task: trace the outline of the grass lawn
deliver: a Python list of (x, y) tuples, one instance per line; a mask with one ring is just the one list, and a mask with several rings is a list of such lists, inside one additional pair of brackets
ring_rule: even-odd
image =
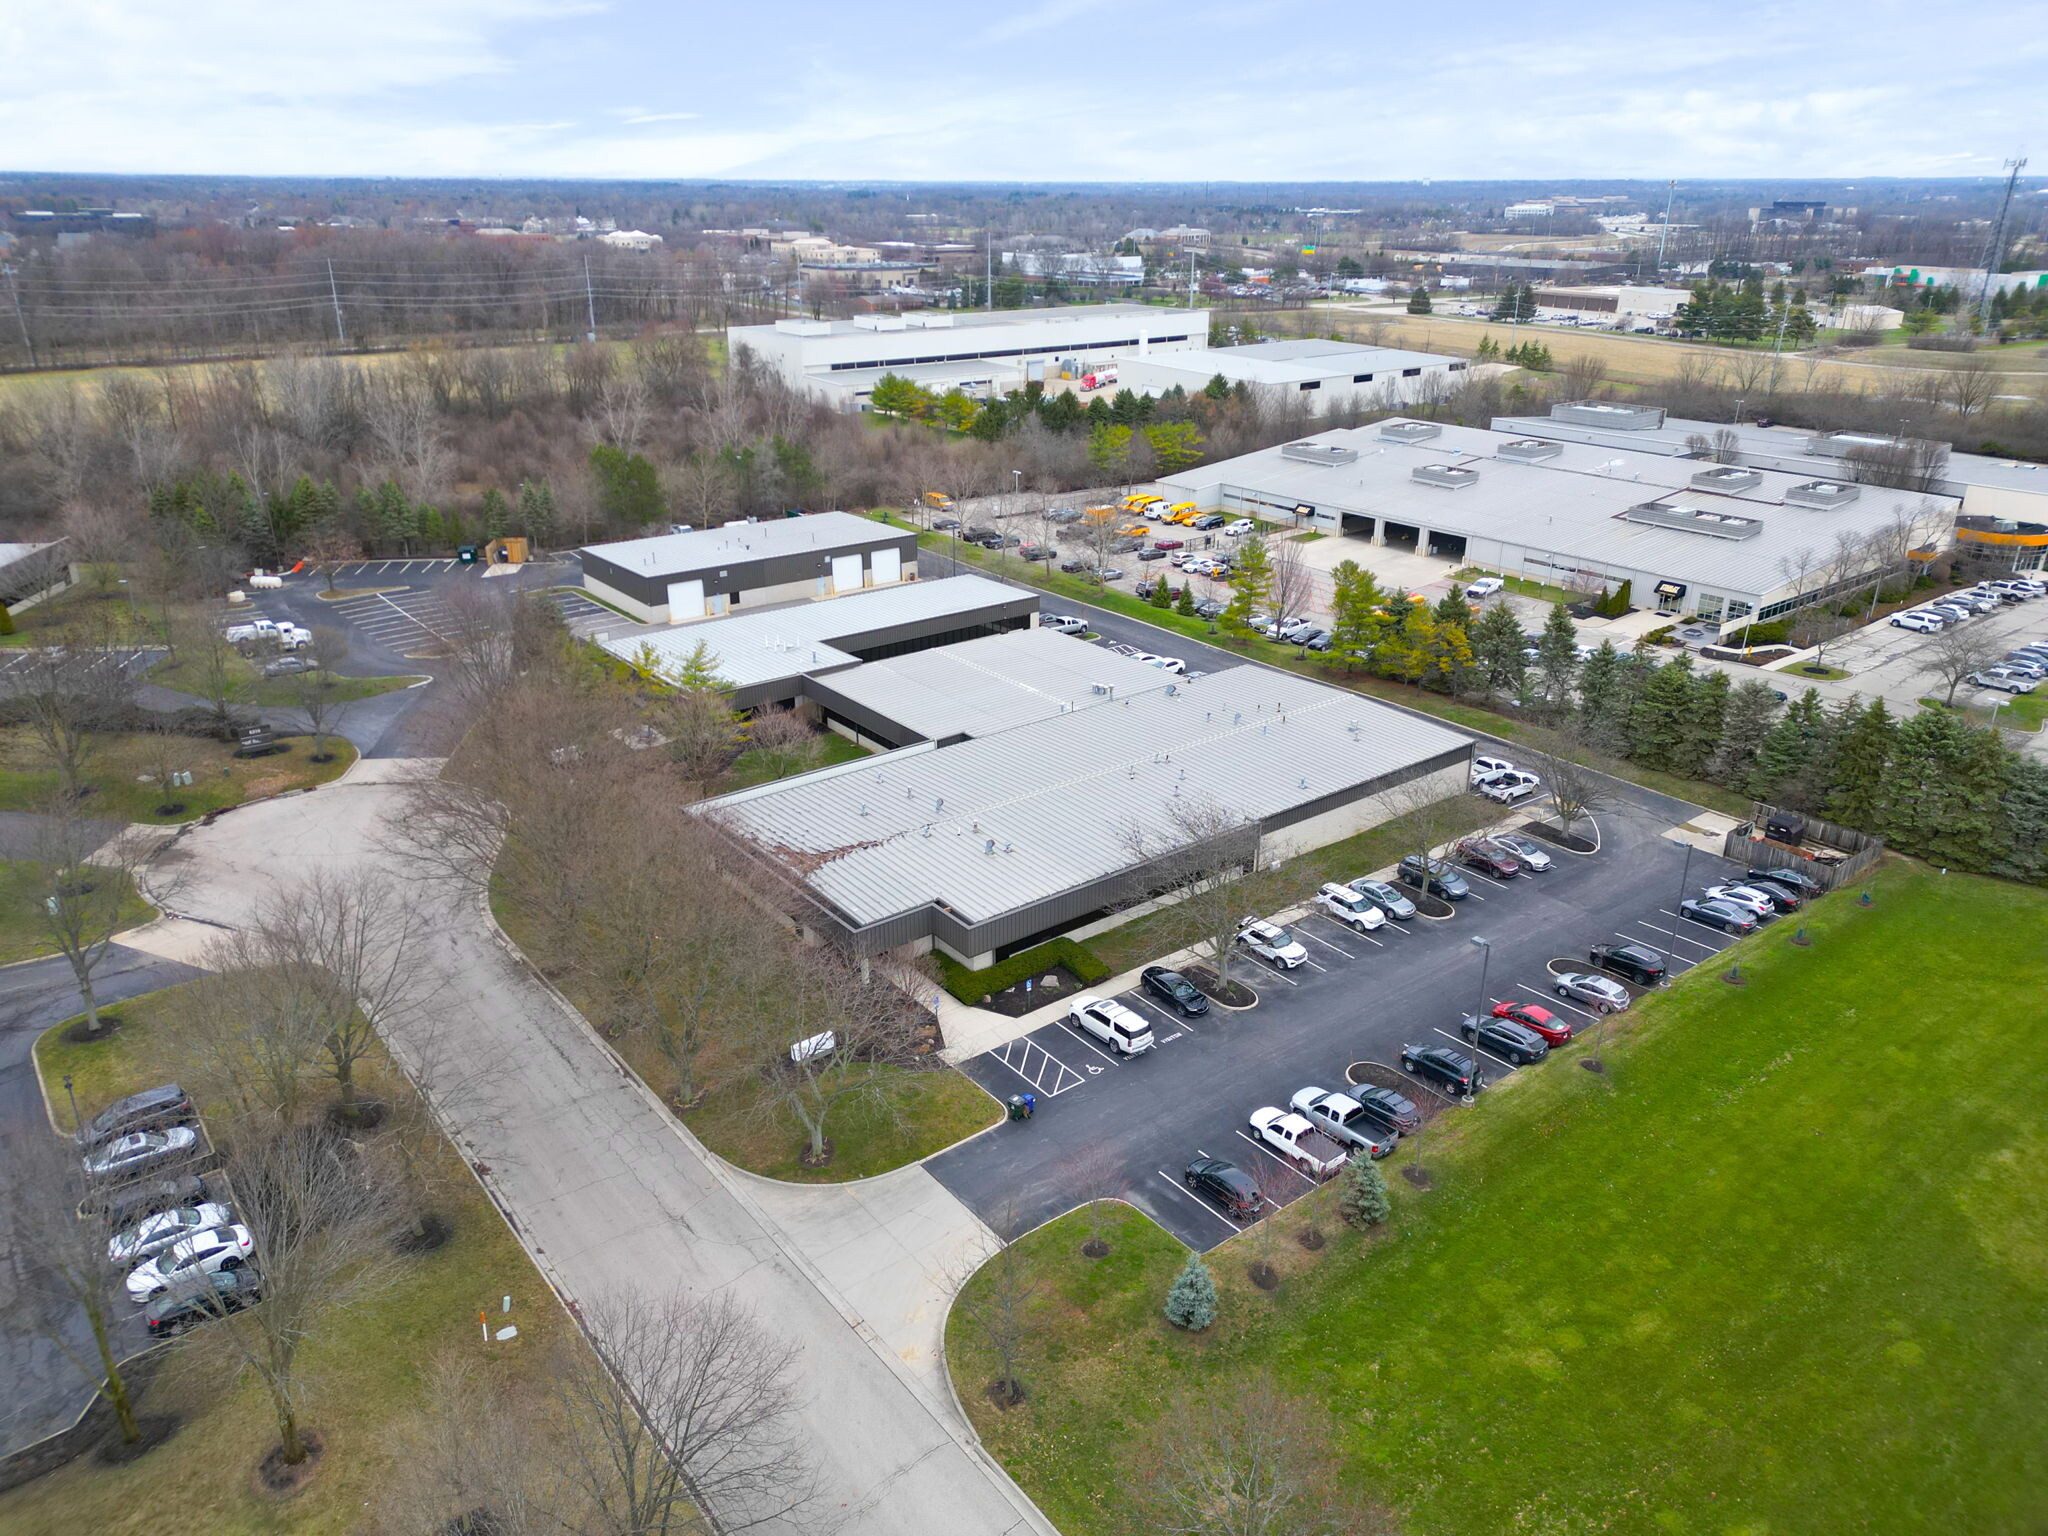
[[(57, 952), (45, 933), (39, 905), (43, 898), (40, 871), (32, 861), (0, 860), (0, 965)], [(101, 870), (98, 877), (131, 886), (123, 904), (124, 928), (147, 922), (155, 915), (155, 909), (134, 892), (128, 876), (117, 871)]]
[(1483, 576), (1493, 576), (1503, 581), (1507, 590), (1515, 594), (1550, 603), (1570, 604), (1586, 600), (1591, 594), (1572, 591), (1521, 577), (1507, 575), (1476, 566), (1466, 566), (1455, 572), (1454, 580), (1467, 585), (1473, 580)]
[(1741, 945), (1742, 989), (1703, 966), (1627, 1016), (1602, 1048), (1608, 1075), (1574, 1070), (1580, 1046), (1432, 1134), (1433, 1193), (1391, 1176), (1395, 1214), (1368, 1244), (1339, 1229), (1332, 1188), (1286, 1213), (1338, 1235), (1318, 1254), (1279, 1242), (1287, 1279), (1269, 1296), (1244, 1280), (1249, 1237), (1211, 1256), (1224, 1297), (1221, 1322), (1205, 1337), (1176, 1336), (1156, 1315), (1179, 1252), (1129, 1216), (1103, 1268), (1077, 1255), (1074, 1217), (1025, 1239), (1049, 1287), (1044, 1351), (1023, 1367), (1031, 1400), (1006, 1414), (988, 1406), (989, 1355), (955, 1311), (947, 1343), (958, 1387), (987, 1443), (1069, 1536), (1132, 1530), (1108, 1469), (1177, 1388), (1271, 1370), (1284, 1387), (1325, 1408), (1346, 1455), (1348, 1485), (1405, 1509), (1413, 1533), (1578, 1533), (2034, 1532), (2048, 1527), (2048, 1442), (2037, 1432), (2048, 1381), (2048, 1147), (2035, 1088), (2048, 1068), (2048, 1036), (2031, 1026), (2048, 979), (2048, 944), (2002, 944), (1997, 966), (1957, 963), (1993, 935), (2048, 933), (2048, 892), (1896, 862), (1873, 877), (1869, 910), (1840, 895), (1801, 915), (1813, 947), (1796, 948), (1778, 925)]
[[(706, 1090), (701, 1101), (680, 1118), (714, 1152), (750, 1172), (794, 1182), (840, 1182), (872, 1176), (920, 1160), (1001, 1119), (1000, 1107), (984, 1090), (950, 1066), (903, 1073), (911, 1082), (889, 1095), (888, 1106), (858, 1100), (834, 1111), (826, 1130), (836, 1149), (831, 1163), (821, 1168), (804, 1167), (797, 1159), (807, 1144), (802, 1126), (792, 1112), (763, 1093), (751, 1063), (720, 1052), (714, 1042), (698, 1064)], [(628, 1032), (611, 1041), (612, 1047), (665, 1103), (674, 1103), (677, 1076), (654, 1040)], [(494, 881), (491, 908), (504, 931), (545, 971), (548, 958)], [(555, 977), (565, 996), (596, 1025), (604, 1025), (604, 1009), (565, 978)]]
[(2013, 696), (1995, 696), (1986, 691), (1980, 697), (1993, 698), (1993, 704), (1959, 704), (1952, 707), (1939, 698), (1925, 697), (1918, 701), (1923, 707), (1933, 709), (1953, 709), (1978, 724), (1987, 726), (1995, 723), (2002, 729), (2033, 732), (2041, 729), (2048, 712), (2048, 695), (2038, 692)]
[[(172, 824), (193, 820), (209, 811), (336, 779), (356, 760), (355, 748), (340, 738), (328, 739), (332, 762), (312, 764), (310, 737), (284, 738), (288, 750), (267, 757), (234, 759), (232, 744), (196, 737), (175, 737), (176, 766), (192, 773), (194, 783), (171, 792), (182, 811), (162, 817), (156, 811), (166, 800), (153, 781), (155, 740), (141, 734), (109, 733), (98, 756), (87, 765), (87, 779), (95, 787), (81, 804), (86, 815), (151, 824)], [(0, 728), (0, 810), (36, 811), (48, 804), (56, 789), (56, 774), (41, 766), (41, 750), (25, 727)]]
[[(238, 655), (231, 660), (236, 689), (232, 702), (253, 706), (292, 707), (298, 702), (292, 677), (264, 678), (256, 666)], [(163, 661), (150, 673), (150, 682), (205, 699), (211, 686), (204, 674), (202, 663), (194, 656)], [(335, 675), (334, 699), (339, 702), (359, 701), (408, 687), (425, 680), (418, 674), (362, 678)]]
[[(517, 1396), (534, 1377), (537, 1355), (568, 1325), (547, 1287), (495, 1210), (446, 1145), (443, 1210), (455, 1229), (447, 1245), (408, 1262), (396, 1284), (331, 1317), (305, 1346), (309, 1397), (304, 1421), (326, 1437), (327, 1453), (307, 1489), (286, 1501), (260, 1496), (251, 1489), (254, 1465), (276, 1438), (261, 1386), (211, 1358), (203, 1327), (176, 1344), (171, 1363), (142, 1400), (144, 1413), (176, 1411), (185, 1421), (173, 1439), (130, 1466), (103, 1468), (88, 1455), (0, 1498), (0, 1528), (13, 1536), (145, 1536), (202, 1531), (222, 1536), (339, 1536), (366, 1529), (366, 1508), (389, 1480), (394, 1423), (422, 1406), (423, 1372), (442, 1349), (468, 1350), (481, 1362), (485, 1390)], [(71, 1071), (84, 1109), (162, 1079), (148, 1067), (147, 1032), (173, 996), (168, 990), (122, 1004), (123, 1031), (89, 1047), (64, 1045), (51, 1030), (38, 1041), (37, 1061), (61, 1117), (66, 1117), (60, 1074)], [(500, 1297), (510, 1294), (520, 1338), (508, 1343), (482, 1343), (476, 1315), (483, 1309), (498, 1323)]]
[(0, 646), (32, 646), (52, 643), (62, 639), (60, 631), (77, 624), (87, 624), (95, 636), (103, 634), (113, 642), (145, 646), (161, 643), (158, 630), (132, 606), (125, 589), (115, 584), (104, 589), (90, 577), (27, 610), (13, 615), (14, 632), (0, 636)]
[(733, 787), (747, 787), (817, 768), (855, 761), (871, 755), (870, 750), (833, 731), (821, 732), (814, 759), (791, 766), (784, 760), (767, 757), (752, 749), (741, 753), (729, 771)]

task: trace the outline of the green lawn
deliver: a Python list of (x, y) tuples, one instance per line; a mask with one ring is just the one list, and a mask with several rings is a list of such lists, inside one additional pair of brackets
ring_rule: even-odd
[[(1427, 1149), (1434, 1193), (1390, 1176), (1396, 1213), (1370, 1244), (1342, 1234), (1317, 1255), (1280, 1242), (1287, 1279), (1269, 1296), (1244, 1283), (1246, 1238), (1212, 1256), (1225, 1303), (1209, 1336), (1174, 1335), (1156, 1312), (1179, 1253), (1132, 1215), (1100, 1268), (1078, 1255), (1074, 1217), (1025, 1240), (1049, 1286), (1042, 1348), (1024, 1367), (1031, 1401), (1005, 1414), (987, 1405), (988, 1354), (955, 1312), (947, 1344), (961, 1394), (989, 1446), (1069, 1536), (1132, 1531), (1113, 1473), (1125, 1446), (1176, 1389), (1264, 1370), (1329, 1412), (1353, 1488), (1406, 1509), (1411, 1533), (1666, 1532), (1719, 1536), (1841, 1532), (2033, 1533), (2048, 1527), (2048, 1442), (2038, 1433), (2048, 1367), (2048, 1139), (2037, 1103), (2048, 1039), (2033, 1023), (2048, 980), (2048, 893), (1896, 863), (1870, 880), (1873, 908), (1838, 895), (1802, 916), (1813, 947), (1794, 947), (1780, 925), (1742, 945), (1743, 989), (1704, 967), (1636, 1011), (1603, 1047), (1607, 1076), (1575, 1070), (1576, 1049), (1454, 1119)], [(1287, 1215), (1338, 1232), (1330, 1188)], [(1997, 934), (1997, 964), (1970, 963)]]
[(795, 773), (857, 760), (872, 755), (868, 749), (833, 731), (821, 732), (814, 759), (791, 766), (778, 760), (766, 758), (756, 750), (743, 751), (734, 762), (729, 774), (733, 787), (748, 787)]
[(2037, 691), (2030, 694), (1996, 698), (1995, 705), (1969, 704), (1948, 705), (1939, 698), (1927, 697), (1918, 700), (1923, 707), (1934, 709), (1953, 708), (1978, 724), (1989, 725), (1995, 723), (2002, 729), (2022, 731), (2039, 731), (2048, 712), (2048, 694)]
[(1466, 566), (1455, 572), (1454, 580), (1467, 585), (1473, 580), (1483, 576), (1493, 576), (1503, 581), (1507, 590), (1515, 594), (1550, 603), (1570, 604), (1587, 600), (1590, 594), (1582, 592), (1574, 592), (1555, 586), (1474, 566)]
[[(311, 762), (311, 737), (285, 737), (286, 750), (266, 757), (237, 759), (230, 744), (199, 737), (177, 737), (172, 744), (173, 766), (193, 774), (193, 784), (174, 789), (168, 802), (154, 782), (156, 739), (137, 734), (108, 733), (85, 772), (92, 789), (80, 806), (89, 816), (153, 824), (176, 824), (253, 799), (332, 781), (356, 761), (356, 750), (342, 738), (330, 737), (326, 745), (332, 760), (321, 765)], [(46, 807), (57, 790), (57, 775), (42, 765), (41, 750), (24, 727), (0, 728), (0, 810), (35, 811)], [(178, 804), (184, 809), (159, 816), (159, 805)]]
[[(57, 952), (46, 934), (39, 906), (43, 898), (40, 871), (32, 861), (0, 860), (0, 965)], [(140, 925), (155, 916), (155, 910), (131, 889), (123, 904), (123, 928)], [(131, 884), (126, 873), (102, 870), (99, 877)]]
[[(230, 659), (235, 685), (234, 703), (252, 706), (293, 707), (297, 702), (293, 678), (263, 678), (258, 668), (240, 655)], [(206, 699), (211, 685), (199, 661), (195, 657), (185, 656), (160, 663), (152, 672), (149, 680), (162, 686)], [(353, 702), (409, 687), (425, 680), (418, 674), (361, 678), (336, 675), (332, 697), (338, 702)]]
[[(253, 1490), (254, 1465), (276, 1438), (262, 1388), (206, 1356), (203, 1329), (175, 1346), (171, 1365), (143, 1398), (143, 1413), (175, 1412), (186, 1420), (172, 1439), (131, 1466), (107, 1469), (87, 1455), (0, 1498), (0, 1528), (13, 1536), (161, 1536), (199, 1531), (226, 1536), (343, 1536), (367, 1530), (367, 1509), (390, 1478), (396, 1421), (420, 1408), (426, 1367), (441, 1349), (465, 1349), (480, 1363), (483, 1390), (516, 1398), (534, 1377), (538, 1354), (568, 1325), (554, 1298), (505, 1224), (444, 1143), (444, 1209), (455, 1235), (440, 1249), (409, 1261), (398, 1282), (336, 1315), (307, 1342), (305, 1422), (325, 1435), (328, 1451), (308, 1488), (283, 1502)], [(124, 1030), (102, 1044), (65, 1046), (53, 1028), (37, 1041), (37, 1062), (60, 1118), (68, 1119), (60, 1075), (71, 1071), (84, 1110), (162, 1079), (147, 1064), (147, 1034), (176, 989), (123, 1003)], [(477, 1314), (487, 1309), (496, 1325), (504, 1295), (512, 1296), (516, 1342), (483, 1344)]]
[(0, 646), (36, 646), (62, 640), (64, 630), (79, 624), (89, 625), (96, 636), (102, 634), (112, 642), (146, 646), (160, 643), (159, 631), (136, 609), (123, 586), (111, 584), (104, 587), (88, 573), (86, 579), (27, 610), (11, 615), (14, 631), (0, 636)]

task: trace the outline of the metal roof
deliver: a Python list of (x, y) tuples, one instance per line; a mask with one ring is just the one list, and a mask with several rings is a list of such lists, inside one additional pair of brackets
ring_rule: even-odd
[(1034, 627), (868, 663), (831, 675), (830, 690), (929, 741), (961, 735), (978, 736), (1138, 694), (1162, 690), (1177, 680), (1165, 671), (1073, 637)]
[[(1577, 441), (1574, 427), (1559, 430), (1562, 452), (1539, 462), (1520, 461), (1497, 450), (1525, 436), (1529, 418), (1513, 420), (1516, 434), (1448, 424), (1427, 440), (1409, 445), (1386, 437), (1382, 425), (1320, 433), (1307, 441), (1358, 449), (1356, 462), (1325, 466), (1288, 456), (1275, 447), (1163, 478), (1165, 483), (1196, 494), (1223, 484), (1330, 511), (1345, 510), (1470, 538), (1493, 540), (1582, 561), (1587, 568), (1633, 570), (1746, 596), (1772, 593), (1831, 557), (1837, 531), (1871, 532), (1932, 503), (1944, 528), (1953, 520), (1954, 501), (1870, 486), (1854, 503), (1830, 510), (1786, 504), (1785, 491), (1812, 478), (1810, 465), (1795, 473), (1763, 469), (1757, 485), (1721, 494), (1692, 486), (1699, 463), (1656, 451), (1626, 452), (1656, 432), (1614, 433), (1611, 448)], [(1630, 510), (1658, 501), (1695, 510), (1714, 509), (1761, 524), (1756, 533), (1737, 542), (1626, 518)], [(1411, 471), (1432, 466), (1475, 468), (1478, 477), (1454, 490), (1416, 481)]]
[(719, 679), (735, 689), (858, 663), (861, 658), (834, 647), (833, 641), (899, 625), (953, 616), (966, 617), (996, 606), (1010, 606), (1031, 594), (979, 576), (965, 575), (933, 581), (918, 581), (830, 598), (656, 629), (629, 631), (600, 642), (608, 652), (632, 662), (646, 646), (664, 664), (680, 664), (702, 643), (714, 658)]
[(1128, 871), (1143, 861), (1131, 844), (1135, 833), (1156, 850), (1173, 841), (1169, 810), (1178, 799), (1220, 805), (1257, 821), (1470, 746), (1464, 734), (1323, 684), (1255, 666), (1240, 666), (1171, 688), (1048, 718), (947, 747), (918, 746), (705, 801), (701, 808), (802, 874), (811, 889), (861, 926), (937, 902), (971, 925)]
[(710, 569), (734, 562), (752, 561), (814, 550), (821, 553), (863, 549), (902, 541), (905, 531), (845, 512), (834, 511), (587, 546), (578, 553), (592, 553), (622, 568), (644, 574), (679, 573)]
[(1219, 374), (1232, 381), (1277, 384), (1317, 381), (1368, 373), (1379, 376), (1410, 367), (1446, 366), (1457, 359), (1444, 355), (1336, 341), (1305, 339), (1230, 347), (1158, 352), (1134, 361), (1195, 375), (1204, 381)]

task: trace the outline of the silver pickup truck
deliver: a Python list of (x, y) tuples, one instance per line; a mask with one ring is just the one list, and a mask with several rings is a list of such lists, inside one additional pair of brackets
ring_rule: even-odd
[(1308, 1086), (1298, 1091), (1290, 1100), (1292, 1109), (1334, 1139), (1350, 1147), (1364, 1151), (1371, 1159), (1383, 1158), (1393, 1151), (1398, 1141), (1397, 1135), (1371, 1119), (1356, 1100), (1345, 1095), (1327, 1092), (1316, 1086)]

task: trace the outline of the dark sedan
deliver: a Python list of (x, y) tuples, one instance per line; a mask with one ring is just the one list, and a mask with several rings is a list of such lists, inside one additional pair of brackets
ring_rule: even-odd
[(1665, 980), (1668, 970), (1664, 955), (1644, 945), (1625, 943), (1621, 944), (1594, 944), (1588, 952), (1588, 962), (1640, 986), (1655, 987)]
[(1460, 1023), (1460, 1034), (1468, 1041), (1515, 1066), (1543, 1060), (1548, 1055), (1549, 1047), (1542, 1037), (1526, 1026), (1504, 1018), (1477, 1018), (1467, 1014)]
[(1187, 1187), (1216, 1205), (1228, 1216), (1242, 1221), (1257, 1218), (1264, 1202), (1263, 1194), (1251, 1176), (1238, 1166), (1223, 1159), (1204, 1156), (1187, 1164), (1183, 1177)]
[(1469, 868), (1499, 880), (1511, 879), (1520, 874), (1523, 867), (1518, 860), (1503, 850), (1495, 848), (1485, 841), (1475, 839), (1460, 844), (1457, 849), (1458, 858)]
[(1402, 859), (1398, 867), (1398, 877), (1401, 883), (1451, 901), (1464, 900), (1470, 893), (1471, 887), (1449, 864), (1436, 860), (1426, 860), (1420, 856), (1410, 855)]
[(1209, 1011), (1209, 1002), (1193, 984), (1179, 972), (1160, 966), (1151, 966), (1142, 970), (1140, 980), (1147, 991), (1185, 1016), (1201, 1016)]
[(1825, 894), (1826, 887), (1813, 877), (1798, 869), (1789, 867), (1777, 868), (1753, 867), (1746, 871), (1746, 878), (1750, 881), (1769, 881), (1788, 888), (1809, 899)]

